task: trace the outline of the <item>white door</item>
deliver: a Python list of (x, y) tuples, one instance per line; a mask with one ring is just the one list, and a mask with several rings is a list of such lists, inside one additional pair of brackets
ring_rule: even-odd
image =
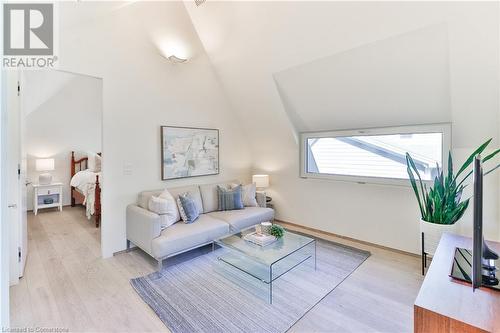
[(21, 112), (20, 98), (18, 92), (19, 73), (10, 70), (7, 76), (8, 91), (7, 92), (7, 143), (8, 173), (7, 177), (8, 187), (7, 193), (8, 209), (8, 220), (10, 231), (10, 284), (17, 284), (19, 279), (23, 274), (26, 261), (27, 247), (27, 230), (26, 219), (25, 174), (22, 176), (22, 155), (21, 132), (22, 128), (21, 123), (23, 123)]
[(19, 97), (18, 100), (20, 104), (19, 108), (20, 112), (19, 125), (20, 131), (19, 140), (20, 154), (19, 177), (19, 186), (20, 190), (19, 194), (20, 196), (19, 200), (21, 204), (19, 214), (20, 232), (19, 237), (21, 252), (19, 267), (19, 276), (23, 276), (27, 258), (28, 248), (27, 212), (27, 187), (29, 184), (27, 181), (27, 155), (25, 145), (26, 114), (23, 105), (23, 91), (21, 88), (23, 85), (24, 77), (21, 71), (20, 81), (19, 79), (20, 86), (18, 92)]

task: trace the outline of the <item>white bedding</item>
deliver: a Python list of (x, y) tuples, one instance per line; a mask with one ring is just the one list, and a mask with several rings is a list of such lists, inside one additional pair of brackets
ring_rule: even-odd
[(70, 182), (70, 185), (76, 188), (79, 192), (83, 194), (85, 199), (83, 204), (86, 206), (86, 215), (89, 220), (95, 212), (95, 188), (96, 176), (99, 176), (99, 185), (102, 189), (101, 178), (101, 173), (96, 173), (87, 169), (78, 172), (73, 176)]

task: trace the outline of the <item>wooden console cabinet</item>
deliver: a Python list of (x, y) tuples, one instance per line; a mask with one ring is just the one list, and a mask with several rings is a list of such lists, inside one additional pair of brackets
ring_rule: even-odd
[[(500, 332), (500, 292), (482, 287), (473, 291), (470, 284), (452, 279), (449, 275), (454, 257), (455, 248), (459, 247), (466, 248), (472, 248), (472, 239), (465, 237), (449, 234), (444, 234), (433, 258), (414, 305), (414, 333), (432, 333), (437, 332), (441, 333), (454, 332), (466, 333), (471, 332)], [(488, 242), (489, 247), (500, 253), (500, 243)]]

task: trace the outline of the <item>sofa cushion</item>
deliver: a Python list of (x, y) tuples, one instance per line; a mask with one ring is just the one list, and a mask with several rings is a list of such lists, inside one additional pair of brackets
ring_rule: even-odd
[(246, 207), (240, 210), (226, 211), (220, 211), (208, 213), (211, 217), (225, 221), (231, 225), (231, 231), (238, 231), (247, 228), (265, 221), (269, 221), (273, 219), (274, 215), (274, 210), (269, 208), (255, 207)]
[(232, 181), (212, 184), (199, 185), (204, 211), (206, 213), (218, 210), (218, 203), (219, 205), (218, 197), (218, 193), (217, 189), (218, 185), (224, 185), (228, 186), (234, 183), (238, 183), (237, 179)]
[(215, 211), (218, 209), (218, 201), (217, 184), (206, 184), (204, 185), (200, 185), (200, 191), (202, 199), (204, 211), (204, 213)]
[(155, 258), (160, 258), (204, 244), (229, 233), (229, 227), (228, 223), (217, 219), (206, 214), (201, 214), (194, 224), (177, 223), (167, 228), (161, 232), (160, 236), (152, 240), (152, 253)]
[(194, 201), (198, 210), (199, 214), (203, 214), (203, 206), (200, 191), (199, 186), (195, 185), (196, 186), (186, 186), (182, 187), (168, 188), (168, 190), (177, 202), (177, 199), (179, 195), (188, 192), (191, 197)]
[[(184, 187), (168, 188), (168, 190), (175, 200), (177, 200), (178, 195), (182, 193), (189, 192), (192, 196), (201, 214), (203, 211), (203, 206), (200, 191), (198, 186), (186, 186)], [(166, 189), (160, 189), (162, 190), (157, 190), (143, 191), (139, 193), (138, 198), (138, 204), (141, 208), (148, 209), (149, 200), (151, 196), (160, 196)]]
[(152, 190), (150, 191), (144, 191), (140, 192), (138, 196), (138, 200), (137, 204), (142, 208), (148, 210), (148, 204), (151, 197), (152, 196), (158, 196), (165, 190)]

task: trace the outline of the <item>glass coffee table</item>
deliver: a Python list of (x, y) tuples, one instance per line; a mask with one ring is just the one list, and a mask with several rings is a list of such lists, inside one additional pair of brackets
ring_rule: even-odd
[(216, 240), (215, 239), (213, 248), (215, 249), (215, 245), (228, 249), (225, 254), (218, 257), (218, 259), (251, 276), (269, 285), (269, 303), (272, 304), (273, 298), (273, 282), (288, 272), (310, 259), (316, 271), (316, 243), (315, 239), (297, 234), (289, 231), (286, 231), (283, 237), (271, 244), (265, 246), (261, 246), (245, 240), (242, 238), (247, 234), (255, 231), (254, 227), (239, 233)]

